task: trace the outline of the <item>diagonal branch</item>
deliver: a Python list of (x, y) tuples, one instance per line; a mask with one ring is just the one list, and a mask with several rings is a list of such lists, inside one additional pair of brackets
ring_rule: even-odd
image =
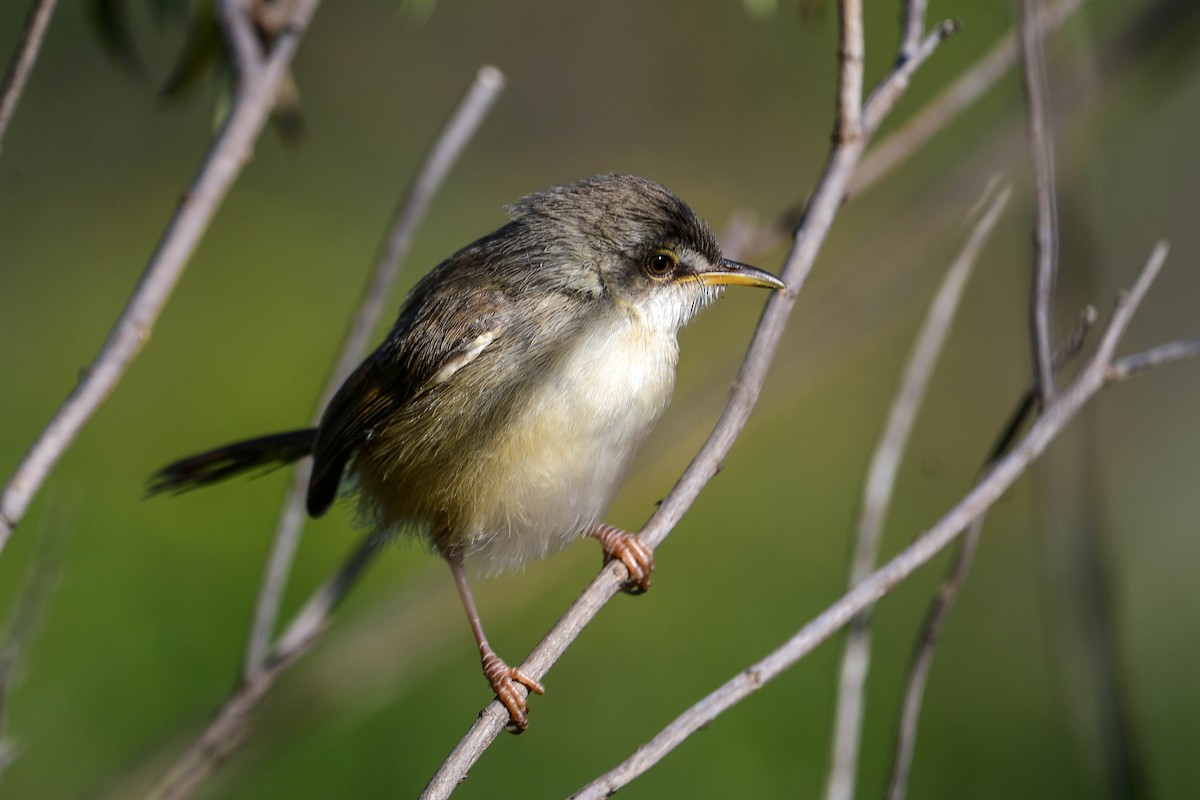
[(1167, 254), (1166, 244), (1158, 244), (1131, 291), (1120, 297), (1100, 347), (1084, 370), (1044, 409), (1042, 414), (1009, 454), (997, 462), (968, 494), (938, 522), (911, 545), (803, 627), (787, 642), (691, 707), (625, 761), (572, 796), (578, 800), (596, 800), (607, 797), (642, 774), (697, 731), (784, 672), (885, 595), (951, 543), (975, 519), (999, 499), (1041, 454), (1075, 416), (1106, 384), (1115, 349), (1147, 291), (1160, 270)]
[[(279, 85), (285, 75), (319, 0), (297, 0), (291, 23), (279, 36), (264, 66), (249, 78), (243, 76), (233, 107), (205, 157), (192, 184), (162, 236), (126, 306), (92, 364), (83, 371), (83, 377), (23, 457), (0, 496), (0, 547), (1, 551), (42, 484), (76, 436), (115, 387), (147, 341), (156, 320), (226, 194), (252, 154), (253, 145), (267, 119)], [(245, 13), (240, 4), (227, 6), (228, 13)]]
[(58, 0), (35, 0), (29, 11), (19, 44), (0, 88), (0, 152), (2, 152), (2, 142), (28, 80), (31, 74)]
[[(971, 270), (1011, 196), (1011, 187), (1006, 186), (993, 200), (975, 225), (943, 280), (924, 322), (890, 411), (885, 430), (872, 457), (864, 489), (849, 583), (851, 588), (866, 578), (876, 566), (880, 541), (901, 461), (932, 375), (956, 312)], [(853, 620), (849, 628), (841, 665), (829, 779), (825, 796), (831, 800), (849, 800), (853, 797), (860, 748), (864, 692), (870, 661), (870, 615), (866, 611)]]

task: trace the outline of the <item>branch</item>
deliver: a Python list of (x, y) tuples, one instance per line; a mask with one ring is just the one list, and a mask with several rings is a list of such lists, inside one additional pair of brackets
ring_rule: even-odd
[[(896, 166), (926, 144), (935, 135), (977, 101), (1011, 69), (1017, 57), (1016, 34), (1008, 33), (986, 55), (897, 130), (885, 138), (864, 157), (851, 185), (850, 193), (856, 195), (886, 175)], [(1059, 30), (1088, 0), (1060, 0), (1038, 17), (1039, 33), (1043, 38)]]
[(3, 83), (0, 87), (0, 152), (2, 152), (2, 142), (37, 58), (46, 31), (58, 0), (35, 0), (29, 11), (17, 49), (5, 75)]
[(808, 654), (944, 549), (972, 522), (1003, 495), (1101, 388), (1106, 384), (1114, 350), (1166, 258), (1166, 244), (1158, 244), (1131, 291), (1120, 297), (1100, 347), (1084, 370), (1050, 404), (1010, 454), (1001, 459), (967, 495), (937, 523), (901, 553), (804, 626), (787, 642), (691, 707), (631, 757), (572, 796), (580, 800), (592, 800), (607, 797), (649, 769), (693, 733), (711, 723), (716, 717), (770, 682)]
[[(868, 139), (861, 137), (839, 138), (835, 130), (834, 144), (823, 173), (805, 211), (781, 275), (789, 290), (771, 295), (730, 392), (730, 399), (712, 432), (677, 483), (639, 533), (644, 543), (654, 550), (665, 540), (711, 477), (716, 474), (753, 409), (791, 311), (841, 205), (848, 183)], [(625, 568), (614, 559), (596, 577), (519, 667), (526, 674), (540, 680), (603, 606), (618, 592), (627, 575)], [(433, 776), (421, 797), (427, 800), (447, 797), (506, 725), (509, 716), (498, 700), (488, 705)], [(879, 88), (888, 97), (898, 97), (913, 67), (900, 64), (885, 77)], [(949, 30), (944, 26), (926, 38), (926, 57)], [(843, 61), (841, 69), (852, 71), (862, 68), (851, 59)], [(853, 79), (842, 78), (841, 87), (853, 83)], [(899, 86), (895, 92), (889, 91), (893, 82)]]
[[(975, 225), (943, 280), (924, 322), (890, 411), (885, 430), (872, 457), (864, 490), (849, 581), (850, 589), (864, 580), (876, 566), (883, 528), (902, 458), (931, 377), (959, 305), (967, 280), (981, 250), (994, 228), (1011, 195), (1011, 187), (1006, 186), (993, 200)], [(829, 779), (825, 796), (830, 800), (849, 800), (853, 797), (859, 755), (864, 691), (870, 660), (870, 611), (855, 617), (849, 629), (841, 665)]]
[(1028, 145), (1033, 168), (1037, 211), (1036, 220), (1034, 290), (1031, 294), (1030, 316), (1035, 373), (1041, 403), (1046, 402), (1055, 394), (1051, 348), (1053, 291), (1056, 280), (1058, 253), (1058, 233), (1052, 136), (1047, 118), (1045, 69), (1039, 19), (1041, 12), (1041, 0), (1022, 0), (1019, 39), (1026, 112)]
[[(115, 387), (150, 336), (153, 325), (227, 192), (252, 155), (252, 146), (267, 119), (277, 91), (319, 0), (298, 0), (292, 22), (279, 36), (264, 67), (253, 77), (242, 81), (230, 114), (203, 161), (197, 175), (160, 240), (126, 306), (92, 364), (83, 371), (83, 377), (24, 456), (0, 496), (0, 552), (42, 484), (75, 437)], [(242, 13), (239, 6), (229, 13)]]
[[(421, 168), (396, 211), (386, 240), (364, 293), (358, 312), (347, 331), (340, 354), (317, 405), (314, 420), (318, 421), (333, 395), (362, 358), (415, 236), (434, 196), (504, 88), (505, 78), (499, 69), (489, 65), (481, 68), (454, 110), (423, 160)], [(259, 593), (243, 670), (247, 679), (263, 665), (275, 627), (282, 598), (306, 517), (303, 504), (311, 472), (311, 461), (306, 461), (293, 470), (292, 480), (284, 500)]]

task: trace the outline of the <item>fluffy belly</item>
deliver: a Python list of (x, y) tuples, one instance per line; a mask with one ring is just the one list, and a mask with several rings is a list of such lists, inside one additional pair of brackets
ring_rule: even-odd
[(492, 571), (514, 567), (558, 549), (596, 525), (623, 480), (641, 442), (670, 400), (678, 351), (674, 335), (657, 335), (630, 319), (605, 330), (596, 331), (583, 340), (561, 362), (553, 377), (535, 392), (480, 455), (478, 479), (453, 537)]

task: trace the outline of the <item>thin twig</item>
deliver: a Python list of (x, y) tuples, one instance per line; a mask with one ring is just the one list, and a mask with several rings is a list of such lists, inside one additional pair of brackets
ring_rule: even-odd
[[(857, 195), (883, 177), (924, 145), (964, 111), (975, 103), (1011, 69), (1017, 58), (1016, 33), (1008, 33), (982, 58), (893, 133), (884, 138), (866, 154), (851, 184), (850, 195)], [(1044, 38), (1055, 32), (1082, 7), (1087, 0), (1060, 0), (1039, 16), (1040, 35)]]
[(887, 800), (903, 800), (906, 794), (915, 746), (919, 715), (936, 645), (940, 638), (943, 625), (953, 606), (972, 564), (987, 514), (980, 514), (970, 524), (953, 563), (928, 612), (915, 648), (907, 679), (898, 729), (897, 744), (887, 791)]
[(898, 54), (900, 60), (907, 60), (912, 58), (924, 35), (924, 28), (927, 11), (928, 0), (907, 0), (902, 6), (900, 27), (901, 37)]
[(1114, 350), (1166, 258), (1166, 245), (1158, 244), (1131, 291), (1120, 297), (1100, 346), (1088, 365), (1064, 391), (1060, 392), (1009, 454), (1000, 460), (968, 494), (936, 524), (903, 551), (802, 628), (784, 644), (691, 707), (625, 761), (571, 796), (580, 800), (594, 800), (607, 797), (641, 775), (698, 730), (787, 670), (940, 552), (974, 520), (1001, 497), (1104, 385)]
[(1107, 378), (1111, 381), (1123, 381), (1139, 372), (1158, 367), (1176, 361), (1200, 357), (1200, 335), (1175, 340), (1159, 345), (1142, 352), (1123, 357), (1112, 364)]
[(1040, 30), (1041, 0), (1022, 0), (1019, 35), (1022, 77), (1025, 100), (1028, 145), (1034, 176), (1036, 208), (1034, 288), (1031, 294), (1030, 318), (1033, 358), (1040, 403), (1047, 403), (1054, 395), (1054, 379), (1051, 348), (1053, 299), (1058, 263), (1058, 232), (1052, 135), (1047, 114), (1047, 92), (1042, 41)]
[(203, 732), (181, 756), (147, 796), (147, 800), (182, 800), (192, 795), (243, 742), (254, 710), (283, 674), (314, 645), (327, 625), (330, 615), (380, 549), (380, 543), (374, 534), (367, 534), (333, 577), (318, 589), (284, 632), (276, 646), (265, 657), (262, 667), (242, 682), (226, 701)]
[[(730, 399), (711, 434), (674, 487), (642, 529), (639, 537), (652, 549), (661, 544), (720, 467), (746, 423), (755, 404), (790, 313), (840, 207), (850, 177), (867, 141), (863, 137), (840, 140), (835, 134), (835, 142), (818, 185), (806, 207), (804, 220), (798, 228), (781, 276), (789, 289), (771, 295), (730, 392)], [(628, 577), (625, 568), (616, 559), (606, 565), (519, 667), (524, 673), (540, 680)], [(439, 768), (420, 797), (428, 800), (447, 797), (506, 725), (509, 714), (497, 700), (488, 705)], [(944, 36), (940, 31), (927, 37), (915, 61), (922, 62)], [(884, 78), (884, 83), (901, 79), (899, 66)], [(852, 61), (843, 68), (856, 68)]]
[[(892, 768), (886, 795), (887, 800), (903, 800), (906, 793), (913, 757), (921, 707), (934, 653), (945, 622), (953, 608), (972, 566), (986, 516), (982, 514), (971, 523), (928, 611), (915, 645), (906, 680), (897, 732)], [(1031, 385), (1023, 394), (984, 461), (985, 471), (1011, 449), (1019, 432), (1036, 409), (1036, 385)], [(1084, 310), (1076, 326), (1055, 353), (1055, 369), (1059, 368), (1079, 352), (1096, 317), (1095, 310), (1089, 306)]]
[(20, 752), (20, 748), (6, 732), (8, 700), (15, 674), (39, 629), (44, 619), (61, 572), (70, 531), (69, 512), (59, 505), (54, 512), (42, 517), (35, 540), (33, 553), (22, 578), (22, 584), (17, 593), (0, 637), (0, 775)]
[[(940, 355), (972, 268), (1011, 196), (1011, 187), (1006, 186), (996, 195), (974, 227), (942, 281), (920, 331), (889, 414), (887, 424), (870, 462), (857, 529), (849, 582), (851, 589), (875, 570), (883, 528), (902, 459), (935, 366)], [(829, 778), (826, 790), (827, 800), (850, 800), (854, 795), (861, 738), (864, 691), (870, 664), (870, 610), (854, 618), (848, 630), (840, 671)]]
[[(957, 80), (939, 94), (921, 110), (895, 131), (870, 148), (863, 158), (850, 183), (847, 197), (858, 196), (926, 144), (939, 132), (982, 97), (1015, 63), (1017, 50), (1015, 33), (1009, 33)], [(739, 236), (733, 250), (735, 259), (754, 261), (756, 256), (768, 252), (793, 235), (802, 209), (796, 205), (788, 208), (761, 229), (735, 231)], [(1060, 0), (1042, 14), (1039, 20), (1041, 33), (1044, 38), (1057, 31), (1088, 0)], [(919, 47), (909, 50), (901, 60), (910, 60), (921, 51)], [(910, 26), (909, 19), (904, 19), (906, 29)]]
[(27, 16), (21, 37), (0, 89), (0, 153), (3, 149), (2, 142), (38, 56), (44, 37), (58, 0), (35, 0)]
[(242, 82), (230, 113), (203, 161), (197, 175), (160, 240), (126, 306), (92, 364), (84, 370), (83, 377), (23, 457), (0, 496), (0, 547), (1, 551), (43, 482), (75, 437), (115, 387), (150, 336), (151, 329), (220, 204), (251, 155), (253, 144), (265, 123), (277, 91), (319, 0), (299, 0), (292, 22), (278, 38), (264, 67), (253, 80)]
[[(348, 329), (337, 361), (317, 405), (315, 423), (337, 389), (360, 361), (383, 311), (418, 228), (439, 188), (503, 90), (505, 81), (503, 73), (494, 66), (486, 65), (480, 69), (423, 160), (421, 169), (398, 205), (385, 241), (355, 317)], [(243, 671), (247, 677), (262, 666), (278, 617), (279, 608), (306, 518), (303, 503), (311, 471), (311, 463), (307, 461), (295, 468), (281, 511), (258, 597)]]

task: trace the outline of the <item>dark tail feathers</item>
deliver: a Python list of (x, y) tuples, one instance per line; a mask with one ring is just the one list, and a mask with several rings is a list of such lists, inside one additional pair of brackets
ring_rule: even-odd
[(147, 489), (147, 496), (166, 491), (180, 492), (202, 487), (251, 470), (259, 469), (267, 471), (289, 464), (311, 454), (317, 433), (315, 427), (270, 435), (234, 443), (171, 463), (152, 476)]

